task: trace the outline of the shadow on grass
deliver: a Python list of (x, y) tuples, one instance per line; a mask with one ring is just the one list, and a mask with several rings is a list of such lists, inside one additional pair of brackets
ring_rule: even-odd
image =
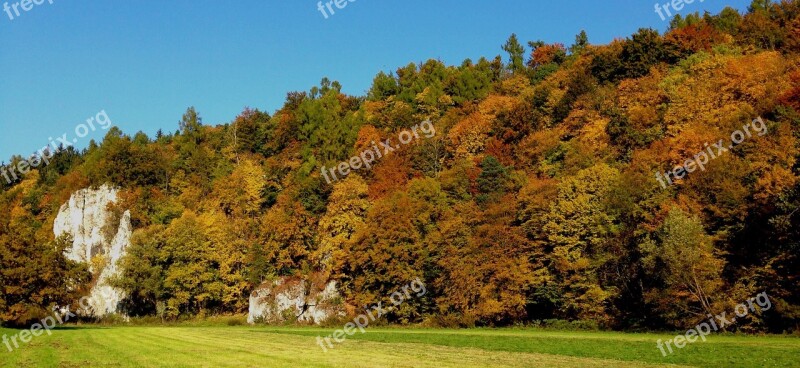
[[(111, 329), (114, 327), (90, 326), (57, 326), (50, 329), (52, 331), (68, 331), (91, 330), (102, 330)], [(27, 330), (31, 330), (30, 326), (26, 328), (18, 327), (0, 327), (0, 332), (19, 332)]]
[(96, 326), (59, 326), (54, 328), (50, 330), (57, 331), (62, 330), (66, 331), (77, 330), (107, 330), (114, 329), (114, 327)]

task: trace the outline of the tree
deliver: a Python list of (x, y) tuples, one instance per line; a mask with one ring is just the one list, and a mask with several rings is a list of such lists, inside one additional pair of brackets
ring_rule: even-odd
[(581, 30), (581, 31), (575, 38), (575, 43), (569, 47), (569, 50), (572, 55), (579, 54), (585, 50), (590, 44), (588, 38), (588, 36), (585, 30)]
[(451, 147), (451, 151), (456, 157), (463, 158), (472, 158), (479, 154), (484, 150), (491, 131), (491, 123), (486, 115), (476, 112), (465, 117), (451, 128), (447, 135)]
[(444, 84), (444, 92), (451, 97), (457, 105), (462, 105), (468, 102), (475, 101), (482, 99), (488, 94), (491, 83), (491, 72), (488, 61), (483, 57), (477, 65), (473, 65), (469, 59), (465, 60), (462, 64), (456, 71), (449, 74)]
[(265, 189), (264, 172), (258, 163), (247, 157), (244, 157), (230, 175), (222, 178), (215, 184), (213, 196), (218, 199), (219, 208), (227, 215), (237, 218), (255, 217), (261, 209), (264, 199), (262, 196)]
[(710, 24), (714, 26), (717, 29), (725, 33), (732, 35), (736, 35), (742, 19), (741, 14), (735, 9), (731, 7), (725, 7), (718, 15), (710, 16)]
[(310, 156), (314, 156), (316, 160), (324, 163), (337, 162), (347, 159), (350, 154), (350, 149), (355, 142), (358, 130), (363, 122), (362, 117), (353, 111), (356, 106), (351, 106), (338, 89), (330, 87), (330, 81), (322, 80), (319, 97), (303, 100), (294, 113), (296, 122), (299, 126), (298, 139), (305, 144), (304, 155), (304, 160), (310, 160)]
[(391, 73), (388, 74), (381, 72), (374, 78), (372, 86), (368, 94), (370, 100), (376, 101), (380, 101), (395, 95), (399, 92), (399, 87), (397, 81)]
[(503, 325), (526, 318), (527, 295), (533, 275), (532, 266), (529, 261), (530, 247), (519, 227), (513, 226), (515, 213), (512, 209), (516, 207), (510, 195), (491, 205), (484, 213), (473, 207), (459, 207), (456, 215), (442, 220), (435, 247), (441, 249), (441, 258), (437, 265), (442, 269), (441, 275), (434, 285), (443, 294), (436, 300), (440, 311), (461, 316), (462, 324), (470, 325), (476, 321), (486, 325)]
[(724, 42), (724, 36), (716, 29), (703, 22), (701, 23), (693, 24), (674, 29), (665, 36), (665, 42), (670, 59), (675, 60), (680, 60), (699, 51), (710, 51), (714, 45)]
[(607, 46), (600, 47), (592, 52), (593, 56), (589, 69), (592, 75), (600, 82), (616, 82), (625, 76), (625, 67), (622, 60), (622, 53), (625, 43), (620, 41), (616, 41)]
[(277, 202), (261, 219), (257, 239), (270, 266), (264, 275), (258, 275), (259, 277), (270, 278), (296, 275), (300, 270), (311, 269), (312, 262), (310, 256), (316, 247), (314, 234), (317, 224), (314, 218), (296, 197), (296, 193), (285, 191), (278, 195)]
[(515, 73), (520, 72), (524, 70), (524, 62), (523, 57), (525, 50), (523, 46), (519, 42), (517, 38), (516, 34), (512, 34), (507, 41), (501, 48), (508, 53), (509, 57), (509, 62), (508, 66), (511, 71)]
[(134, 315), (154, 313), (159, 303), (165, 303), (166, 309), (165, 316), (173, 319), (179, 316), (218, 311), (222, 300), (225, 288), (219, 277), (219, 263), (215, 254), (217, 250), (205, 233), (204, 228), (194, 213), (186, 211), (181, 217), (173, 221), (169, 226), (155, 225), (141, 232), (136, 232), (132, 238), (128, 253), (122, 260), (122, 275), (111, 283), (123, 289), (129, 296), (126, 303), (130, 313)]
[[(14, 236), (14, 240), (0, 246), (0, 281), (4, 287), (0, 291), (0, 323), (12, 326), (25, 326), (51, 315), (54, 307), (76, 306), (91, 277), (85, 264), (79, 264), (65, 258), (64, 251), (72, 246), (70, 238), (61, 238), (49, 243), (41, 243)], [(17, 233), (10, 234), (22, 235)]]
[(123, 302), (124, 308), (131, 316), (154, 314), (159, 303), (166, 305), (166, 300), (169, 296), (164, 285), (168, 256), (164, 251), (165, 243), (164, 234), (166, 226), (162, 225), (155, 225), (150, 227), (136, 231), (131, 238), (131, 245), (126, 249), (127, 255), (120, 260), (121, 276), (111, 280), (109, 284), (126, 291), (127, 297)]
[(737, 34), (738, 39), (745, 44), (750, 44), (764, 49), (773, 50), (782, 48), (786, 37), (785, 30), (778, 24), (771, 19), (773, 7), (771, 0), (754, 0), (750, 7), (750, 12), (744, 17), (740, 26), (740, 30)]
[[(426, 239), (437, 235), (438, 223), (447, 211), (446, 198), (439, 184), (433, 179), (419, 179), (407, 184), (408, 191), (401, 191), (376, 201), (368, 212), (365, 222), (351, 237), (350, 241), (345, 243), (345, 251), (348, 256), (341, 261), (337, 268), (343, 276), (343, 285), (348, 299), (356, 306), (373, 305), (382, 300), (386, 304), (390, 305), (388, 298), (391, 293), (411, 280), (419, 278), (428, 286), (437, 275), (436, 261), (439, 253), (434, 245)], [(415, 298), (390, 311), (389, 320), (402, 322), (419, 321), (424, 311), (429, 308), (435, 292), (432, 291), (423, 298)]]
[(752, 0), (751, 4), (748, 7), (748, 13), (754, 13), (765, 12), (769, 11), (772, 5), (773, 5), (772, 0)]
[(15, 326), (24, 326), (51, 315), (54, 306), (76, 306), (79, 298), (86, 292), (91, 276), (86, 266), (67, 259), (63, 252), (72, 245), (70, 237), (63, 237), (52, 240), (44, 240), (43, 233), (52, 237), (52, 233), (41, 232), (44, 225), (31, 211), (38, 201), (26, 200), (34, 193), (38, 175), (33, 171), (17, 186), (0, 194), (0, 248), (0, 324)]
[(366, 216), (370, 205), (368, 198), (368, 185), (356, 174), (352, 174), (344, 180), (335, 184), (329, 200), (326, 213), (319, 221), (318, 242), (319, 246), (314, 255), (315, 267), (330, 271), (333, 265), (344, 263), (348, 255), (345, 251), (347, 242), (349, 242), (354, 233), (364, 225)]
[(250, 245), (254, 243), (254, 237), (253, 230), (256, 224), (255, 219), (232, 219), (225, 216), (219, 211), (210, 211), (200, 214), (198, 220), (204, 230), (204, 234), (208, 239), (213, 250), (211, 255), (212, 263), (217, 263), (219, 270), (219, 282), (214, 284), (214, 288), (220, 291), (222, 296), (219, 304), (214, 307), (216, 313), (241, 313), (248, 310), (249, 291), (259, 283), (250, 283), (248, 279), (248, 259), (247, 254)]
[(703, 18), (699, 15), (699, 11), (694, 13), (689, 13), (686, 17), (682, 17), (680, 14), (676, 14), (674, 18), (670, 22), (669, 31), (673, 31), (682, 28), (690, 26), (696, 26), (701, 24), (704, 22)]
[(201, 137), (202, 119), (193, 106), (186, 109), (188, 110), (183, 115), (181, 120), (179, 123), (179, 128), (182, 136), (195, 144), (199, 144)]
[(508, 178), (508, 174), (506, 169), (494, 156), (486, 156), (482, 161), (480, 165), (481, 171), (477, 179), (478, 191), (485, 196), (482, 201), (488, 199), (490, 195), (495, 194), (502, 193), (505, 188), (505, 183)]
[(549, 254), (549, 263), (557, 285), (563, 296), (560, 302), (560, 316), (570, 318), (577, 318), (604, 322), (608, 319), (606, 303), (615, 293), (614, 288), (603, 285), (597, 271), (603, 263), (609, 261), (608, 243), (616, 231), (615, 219), (606, 207), (610, 187), (620, 174), (617, 170), (604, 164), (599, 164), (590, 168), (579, 171), (575, 176), (564, 181), (558, 187), (558, 196), (550, 207), (543, 230), (552, 248)]
[(531, 58), (528, 63), (528, 67), (535, 68), (550, 64), (561, 64), (566, 58), (567, 54), (563, 44), (558, 43), (554, 44), (543, 44), (534, 48), (531, 54)]
[[(721, 274), (724, 263), (715, 256), (711, 239), (706, 233), (698, 218), (689, 216), (679, 209), (673, 209), (669, 213), (655, 239), (648, 239), (641, 246), (645, 270), (659, 277), (665, 283), (651, 289), (645, 294), (647, 300), (669, 321), (677, 327), (691, 326), (702, 320), (707, 319), (707, 314), (715, 315), (721, 311), (713, 307), (720, 302)], [(664, 304), (669, 300), (669, 304)]]
[(259, 152), (260, 148), (266, 140), (267, 126), (269, 123), (270, 118), (269, 114), (260, 111), (257, 109), (246, 108), (231, 124), (230, 128), (232, 137), (230, 137), (234, 152), (238, 153), (242, 153), (246, 152), (253, 153)]
[(625, 76), (629, 78), (637, 78), (645, 75), (649, 73), (651, 67), (660, 62), (665, 60), (666, 52), (662, 39), (657, 30), (642, 28), (628, 40), (623, 44), (623, 48), (620, 57), (626, 71)]

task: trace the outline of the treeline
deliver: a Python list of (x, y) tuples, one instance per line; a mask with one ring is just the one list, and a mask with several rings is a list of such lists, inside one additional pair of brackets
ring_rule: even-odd
[[(345, 96), (339, 83), (326, 79), (308, 92), (293, 92), (273, 115), (248, 108), (227, 125), (208, 126), (193, 108), (188, 109), (175, 133), (129, 136), (112, 127), (102, 142), (80, 152), (68, 149), (57, 154), (51, 164), (4, 188), (0, 201), (0, 321), (23, 322), (86, 288), (86, 270), (64, 260), (51, 232), (54, 214), (76, 189), (110, 183), (122, 188), (119, 209), (130, 209), (135, 232), (117, 285), (129, 293), (128, 314), (173, 317), (246, 312), (249, 293), (263, 282), (282, 277), (320, 275), (339, 281), (347, 304), (354, 306), (372, 305), (419, 276), (429, 292), (388, 314), (391, 322), (410, 323), (423, 321), (451, 325), (506, 325), (549, 319), (584, 321), (610, 328), (629, 329), (688, 327), (766, 290), (775, 308), (737, 321), (734, 330), (779, 332), (799, 329), (798, 244), (800, 237), (798, 145), (800, 127), (800, 3), (755, 0), (745, 15), (729, 7), (718, 14), (676, 16), (666, 35), (647, 28), (608, 45), (592, 45), (583, 31), (571, 47), (537, 41), (525, 45), (513, 34), (501, 48), (507, 55), (449, 66), (433, 60), (378, 74), (367, 96)], [(436, 137), (416, 141), (330, 186), (319, 172), (427, 119), (436, 125)], [(670, 170), (760, 115), (770, 134), (748, 140), (676, 184), (662, 189), (653, 174)]]

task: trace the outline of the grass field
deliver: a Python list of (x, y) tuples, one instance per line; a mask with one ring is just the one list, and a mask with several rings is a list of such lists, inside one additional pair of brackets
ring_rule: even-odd
[[(657, 338), (670, 339), (669, 335), (612, 333), (608, 332), (562, 332), (527, 329), (486, 329), (464, 330), (426, 329), (369, 329), (366, 334), (357, 333), (326, 353), (316, 344), (316, 337), (331, 335), (332, 329), (227, 326), (223, 327), (70, 327), (55, 330), (51, 336), (43, 335), (10, 353), (0, 344), (0, 367), (335, 367), (542, 367), (653, 367), (676, 366), (717, 367), (800, 367), (800, 338), (778, 336), (710, 336), (707, 342), (694, 343), (665, 358), (656, 347)], [(0, 336), (18, 334), (18, 330), (0, 329)]]

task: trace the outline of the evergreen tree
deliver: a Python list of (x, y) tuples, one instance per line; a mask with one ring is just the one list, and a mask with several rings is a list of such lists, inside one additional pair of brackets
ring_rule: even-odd
[(575, 43), (570, 46), (569, 50), (571, 54), (579, 54), (589, 46), (589, 42), (587, 33), (583, 29), (575, 38)]
[(506, 42), (501, 48), (508, 53), (509, 57), (509, 62), (508, 67), (512, 72), (517, 73), (523, 71), (525, 67), (524, 61), (523, 56), (524, 58), (525, 49), (519, 42), (517, 38), (516, 34), (512, 34)]

